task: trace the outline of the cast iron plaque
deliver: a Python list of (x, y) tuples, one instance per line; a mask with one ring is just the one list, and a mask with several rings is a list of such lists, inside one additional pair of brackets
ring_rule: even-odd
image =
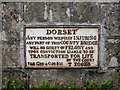
[(98, 67), (98, 58), (99, 34), (99, 26), (95, 25), (91, 26), (48, 26), (30, 27), (26, 27), (25, 30), (25, 54), (26, 64), (26, 68), (83, 68)]

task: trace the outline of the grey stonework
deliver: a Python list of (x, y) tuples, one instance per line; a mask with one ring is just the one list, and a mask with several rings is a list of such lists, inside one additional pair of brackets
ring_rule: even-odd
[(2, 6), (3, 6), (1, 2), (0, 4), (0, 89), (2, 89), (2, 39), (1, 41), (2, 37), (2, 26), (1, 28), (2, 24)]
[[(1, 72), (3, 73), (2, 79), (0, 78), (3, 82), (4, 83), (4, 80), (8, 79), (19, 79), (24, 80), (27, 86), (26, 89), (30, 88), (34, 88), (41, 80), (56, 81), (57, 83), (64, 82), (75, 81), (76, 86), (75, 87), (79, 88), (85, 85), (87, 81), (91, 79), (99, 81), (99, 80), (104, 79), (112, 79), (114, 84), (113, 88), (110, 89), (113, 90), (120, 90), (120, 48), (119, 50), (120, 44), (120, 3), (118, 2), (110, 2), (106, 3), (102, 2), (5, 2), (3, 1), (0, 5), (1, 8), (3, 5), (2, 11), (2, 15), (1, 13), (0, 18), (2, 18), (2, 22), (0, 34), (0, 50), (2, 50), (0, 53), (2, 53), (0, 57), (1, 62), (0, 65)], [(53, 25), (62, 24), (71, 25), (75, 24), (79, 25), (83, 24), (87, 25), (96, 24), (101, 25), (100, 40), (100, 58), (99, 56), (100, 64), (99, 69), (25, 69), (24, 66), (25, 61), (24, 56), (24, 40), (23, 42), (24, 26), (27, 25)], [(0, 87), (4, 87), (4, 84), (3, 85)], [(115, 62), (114, 64), (112, 63)]]
[(5, 4), (4, 2), (3, 8), (3, 12), (2, 23), (3, 27), (1, 28), (3, 28), (2, 32), (4, 36), (5, 37), (1, 39), (3, 39), (2, 41), (3, 45), (2, 54), (3, 57), (1, 58), (5, 61), (3, 63), (4, 67), (9, 67), (18, 66), (19, 64), (19, 63), (18, 59), (20, 54), (19, 54), (20, 34), (18, 27), (19, 25), (19, 3), (7, 3)]

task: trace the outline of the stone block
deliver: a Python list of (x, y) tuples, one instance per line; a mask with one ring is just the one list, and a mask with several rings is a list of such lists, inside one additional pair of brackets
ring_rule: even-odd
[(19, 32), (18, 28), (19, 22), (19, 8), (18, 3), (5, 3), (3, 6), (3, 19), (2, 17), (3, 28), (2, 33), (4, 33), (2, 37), (5, 37), (7, 42), (12, 45), (12, 44), (17, 43), (18, 43), (20, 39), (19, 38)]
[[(105, 56), (106, 56), (106, 63), (107, 63), (107, 65), (110, 65), (110, 66), (112, 65), (113, 66), (113, 64), (111, 64), (113, 62), (113, 58), (115, 61), (114, 61), (114, 64), (115, 64), (114, 66), (116, 66), (116, 65), (118, 66), (120, 64), (119, 57), (120, 57), (120, 54), (119, 54), (120, 53), (120, 49), (119, 50), (120, 42), (117, 43), (110, 43), (110, 42), (108, 42), (106, 43), (106, 51), (105, 52), (106, 52), (106, 55)], [(118, 62), (118, 65), (117, 65)], [(115, 63), (116, 63), (116, 64)]]
[(100, 5), (97, 3), (83, 2), (79, 3), (75, 2), (77, 3), (73, 3), (72, 2), (70, 11), (71, 15), (70, 20), (71, 22), (86, 23), (97, 23), (101, 21), (100, 18), (101, 20), (101, 14)]
[(72, 3), (61, 3), (63, 2), (59, 3), (61, 2), (58, 3), (53, 2), (49, 3), (49, 4), (48, 8), (49, 6), (49, 12), (48, 10), (49, 14), (49, 21), (58, 22), (69, 22), (70, 20), (70, 4)]
[(28, 2), (24, 4), (24, 20), (26, 23), (37, 22), (44, 22), (48, 20), (46, 19), (45, 21), (44, 17), (45, 7), (45, 3), (43, 2)]
[(119, 9), (120, 5), (118, 2), (118, 4), (116, 3), (117, 4), (111, 3), (107, 4), (101, 4), (101, 11), (103, 16), (102, 20), (103, 18), (104, 28), (106, 29), (106, 33), (107, 35), (105, 36), (119, 36), (120, 34), (119, 30), (120, 30), (119, 26), (120, 27), (119, 13), (120, 7)]
[(2, 36), (2, 58), (3, 62), (4, 66), (3, 64), (4, 68), (6, 66), (13, 67), (14, 65), (18, 65), (19, 63), (18, 59), (19, 57), (19, 44), (20, 40), (19, 27), (18, 29), (19, 25), (19, 4), (17, 3), (4, 3), (3, 8), (3, 16), (2, 20), (3, 26), (2, 26), (3, 28), (1, 32)]

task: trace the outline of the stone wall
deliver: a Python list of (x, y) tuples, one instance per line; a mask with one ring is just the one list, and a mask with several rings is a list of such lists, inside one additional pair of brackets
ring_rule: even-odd
[[(0, 54), (1, 52), (0, 57), (1, 62), (0, 65), (2, 73), (2, 77), (0, 77), (4, 84), (4, 80), (9, 79), (13, 80), (14, 79), (19, 79), (24, 80), (27, 86), (26, 89), (31, 88), (35, 88), (38, 82), (42, 80), (54, 81), (58, 83), (73, 81), (75, 81), (75, 87), (78, 88), (84, 86), (87, 81), (91, 79), (98, 81), (102, 79), (112, 79), (114, 84), (111, 90), (119, 90), (120, 88), (120, 48), (119, 50), (120, 44), (120, 2), (102, 2), (102, 0), (99, 2), (46, 2), (6, 2), (2, 1), (0, 4), (0, 11), (2, 11), (0, 15), (2, 23), (0, 23), (1, 28), (0, 33), (1, 38), (0, 45)], [(101, 26), (100, 39), (100, 45), (99, 58), (100, 64), (98, 69), (26, 69), (24, 68), (25, 64), (24, 51), (24, 26), (35, 25), (82, 25), (80, 24), (89, 25), (96, 24)], [(2, 84), (1, 88), (5, 86)]]

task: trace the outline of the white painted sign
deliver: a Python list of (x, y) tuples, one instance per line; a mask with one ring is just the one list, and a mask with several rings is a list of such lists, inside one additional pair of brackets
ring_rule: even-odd
[(85, 68), (94, 67), (98, 67), (98, 48), (99, 40), (98, 42), (99, 37), (98, 32), (99, 34), (99, 27), (97, 26), (52, 26), (46, 26), (48, 27), (43, 26), (41, 27), (26, 27), (25, 30), (25, 54), (26, 64), (26, 68)]

